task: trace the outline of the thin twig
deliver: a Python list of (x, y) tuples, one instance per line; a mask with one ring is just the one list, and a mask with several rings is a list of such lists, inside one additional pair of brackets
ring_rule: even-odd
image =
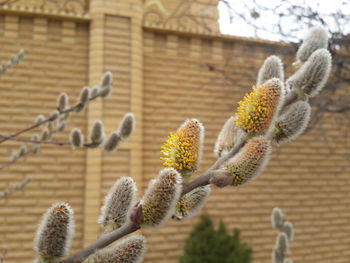
[[(21, 134), (28, 131), (36, 128), (42, 125), (51, 121), (53, 121), (56, 119), (53, 115), (53, 117), (49, 117), (49, 118), (41, 122), (33, 124), (32, 126), (26, 128), (16, 132), (12, 134), (7, 136), (1, 140), (0, 139), (0, 144), (6, 141), (16, 137)], [(66, 114), (74, 111), (78, 108), (82, 106), (82, 105), (83, 104), (79, 103), (75, 105), (74, 106), (63, 111), (60, 111), (59, 114), (60, 115)], [(89, 99), (90, 102), (99, 96), (99, 94), (98, 94), (94, 96), (90, 98)]]
[(23, 189), (30, 181), (31, 183), (31, 178), (25, 178), (20, 182), (8, 188), (3, 191), (0, 192), (0, 198), (6, 198), (8, 196), (13, 194), (18, 191)]
[(6, 138), (6, 139), (11, 141), (22, 142), (36, 144), (49, 144), (62, 146), (65, 145), (71, 145), (71, 143), (69, 142), (63, 141), (65, 142), (57, 141), (45, 141), (35, 140), (27, 139), (15, 138), (11, 138), (11, 137), (0, 134), (0, 137)]

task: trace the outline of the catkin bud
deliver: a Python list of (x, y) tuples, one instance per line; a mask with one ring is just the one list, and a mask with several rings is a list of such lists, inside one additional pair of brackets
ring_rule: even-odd
[(110, 72), (106, 72), (102, 78), (101, 85), (100, 95), (103, 99), (111, 94), (112, 86), (112, 73)]
[(39, 135), (37, 134), (32, 134), (31, 140), (34, 141), (39, 141)]
[(81, 104), (85, 104), (87, 103), (89, 99), (90, 89), (88, 87), (84, 87), (81, 91), (79, 99), (79, 101)]
[(289, 241), (292, 241), (294, 238), (294, 230), (293, 225), (292, 223), (287, 221), (288, 222), (284, 222), (282, 227), (281, 230), (281, 231), (285, 233), (288, 238)]
[(192, 218), (201, 209), (205, 203), (206, 200), (209, 195), (211, 190), (209, 185), (205, 186), (203, 186), (195, 188), (195, 189), (181, 197), (179, 201), (176, 204), (174, 216), (172, 217), (178, 220), (184, 220)]
[(60, 121), (58, 124), (57, 128), (55, 129), (59, 132), (63, 132), (66, 126), (66, 125), (65, 121)]
[(114, 184), (110, 189), (104, 200), (104, 204), (101, 209), (101, 213), (98, 222), (107, 232), (112, 231), (122, 226), (127, 220), (127, 216), (130, 209), (132, 205), (137, 191), (136, 184), (132, 178), (128, 177), (122, 177), (114, 183)]
[(21, 145), (19, 149), (18, 156), (19, 157), (23, 157), (28, 151), (28, 149), (26, 145)]
[[(33, 153), (37, 153), (40, 149), (40, 145), (38, 144), (33, 144), (31, 148), (31, 150)], [(38, 134), (33, 134), (31, 140), (35, 142), (39, 141), (40, 139)]]
[(11, 154), (10, 161), (16, 161), (19, 157), (18, 152), (15, 152)]
[(313, 53), (305, 63), (300, 67), (298, 71), (287, 80), (287, 83), (290, 87), (294, 91), (302, 97), (313, 97), (317, 95), (322, 89), (326, 83), (330, 73), (331, 69), (331, 55), (328, 50), (324, 49), (319, 49)]
[(57, 109), (60, 111), (58, 112), (62, 112), (67, 108), (68, 102), (68, 95), (66, 93), (62, 93), (58, 96), (57, 103)]
[(74, 229), (73, 215), (73, 211), (68, 204), (62, 203), (56, 203), (44, 214), (41, 222), (38, 228), (34, 242), (34, 249), (41, 262), (56, 262), (57, 259), (67, 255), (70, 245)]
[(229, 172), (233, 176), (233, 180), (232, 185), (237, 186), (244, 184), (250, 181), (258, 176), (264, 168), (268, 161), (271, 151), (271, 144), (269, 140), (262, 136), (258, 136), (260, 137), (255, 137), (246, 143), (242, 149), (232, 158), (227, 162), (223, 168)]
[(214, 148), (214, 152), (217, 157), (221, 157), (223, 155), (227, 154), (239, 141), (245, 137), (246, 133), (240, 128), (235, 126), (235, 117), (230, 117), (225, 123), (220, 132), (216, 141), (215, 147)]
[(38, 144), (34, 144), (33, 146), (32, 144), (31, 150), (34, 154), (35, 153), (39, 152), (40, 148), (40, 145)]
[(18, 64), (20, 60), (18, 56), (18, 54), (14, 54), (16, 55), (12, 55), (11, 60), (11, 64), (14, 65)]
[(275, 56), (269, 56), (264, 62), (259, 71), (257, 79), (257, 86), (264, 84), (267, 81), (273, 78), (276, 78), (283, 82), (284, 78), (283, 63), (279, 57)]
[(121, 140), (121, 138), (118, 132), (112, 132), (109, 136), (105, 141), (103, 147), (104, 151), (108, 152), (112, 152), (116, 150), (118, 145)]
[(328, 44), (328, 35), (327, 31), (324, 27), (320, 26), (315, 26), (317, 27), (314, 27), (309, 31), (302, 44), (299, 48), (296, 56), (298, 61), (303, 62), (307, 61), (311, 54), (315, 52), (316, 50), (321, 49), (326, 49)]
[(35, 119), (35, 124), (39, 124), (45, 121), (45, 117), (42, 115), (38, 115)]
[(103, 122), (99, 120), (97, 121), (95, 121), (92, 127), (91, 134), (90, 136), (93, 143), (97, 143), (98, 144), (102, 143), (105, 135), (104, 133), (104, 129)]
[(132, 113), (128, 113), (126, 114), (125, 114), (118, 130), (122, 140), (124, 140), (128, 138), (131, 134), (133, 132), (135, 121), (134, 115)]
[(308, 102), (304, 101), (296, 101), (287, 108), (285, 112), (280, 115), (275, 123), (275, 128), (271, 131), (273, 139), (278, 143), (289, 142), (297, 138), (300, 134), (304, 132), (309, 122), (311, 113), (311, 108)]
[(47, 128), (46, 128), (42, 130), (40, 138), (41, 141), (46, 141), (50, 140), (51, 136), (51, 134)]
[(279, 251), (280, 250), (273, 249), (272, 256), (272, 262), (275, 263), (284, 263), (284, 254)]
[(0, 62), (0, 73), (2, 73), (6, 72), (6, 67), (4, 66), (5, 65)]
[(144, 237), (139, 235), (134, 235), (122, 241), (111, 247), (104, 248), (96, 252), (84, 261), (84, 263), (137, 263), (142, 261), (143, 259), (146, 248), (146, 241)]
[(282, 232), (280, 232), (277, 237), (276, 242), (275, 249), (283, 253), (285, 253), (287, 251), (288, 247), (288, 238), (286, 234)]
[(98, 96), (100, 92), (100, 88), (97, 86), (93, 86), (95, 87), (91, 87), (90, 90), (90, 99), (93, 98), (94, 98)]
[(75, 107), (75, 111), (77, 112), (80, 112), (84, 110), (89, 101), (90, 95), (90, 88), (88, 87), (84, 87), (81, 91), (79, 97), (79, 105), (78, 103)]
[(80, 147), (82, 147), (84, 143), (84, 136), (80, 129), (76, 128), (73, 128), (70, 134), (70, 142), (73, 148)]
[(273, 228), (276, 229), (278, 228), (279, 230), (283, 225), (284, 219), (284, 215), (281, 209), (276, 207), (272, 210), (271, 217), (271, 223)]
[(142, 200), (143, 224), (147, 226), (158, 227), (163, 224), (166, 220), (170, 218), (174, 211), (176, 203), (179, 199), (181, 193), (182, 187), (182, 180), (180, 175), (175, 169), (169, 168), (164, 168), (160, 173), (157, 179), (151, 180), (144, 196)]
[(23, 49), (20, 49), (18, 53), (17, 54), (19, 60), (23, 60), (24, 59), (25, 53)]
[(59, 116), (59, 111), (55, 110), (51, 113), (50, 118), (51, 122), (52, 121), (56, 120)]

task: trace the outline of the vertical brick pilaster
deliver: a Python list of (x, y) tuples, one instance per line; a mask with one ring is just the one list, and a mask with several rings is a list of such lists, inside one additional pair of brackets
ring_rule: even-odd
[[(100, 150), (92, 149), (88, 149), (86, 159), (85, 195), (84, 214), (84, 245), (86, 246), (95, 240), (99, 234), (99, 227), (97, 224), (97, 219), (99, 214), (101, 194), (100, 190), (102, 171), (101, 173), (102, 165), (102, 154)], [(103, 70), (103, 51), (104, 29), (104, 17), (103, 13), (95, 12), (94, 8), (98, 9), (98, 5), (94, 4), (91, 5), (91, 13), (90, 38), (89, 61), (89, 85), (96, 85), (100, 81)], [(98, 119), (102, 119), (102, 103), (101, 99), (96, 99), (89, 107), (87, 124), (88, 123), (87, 132), (94, 121)], [(99, 1), (91, 1), (95, 2)]]

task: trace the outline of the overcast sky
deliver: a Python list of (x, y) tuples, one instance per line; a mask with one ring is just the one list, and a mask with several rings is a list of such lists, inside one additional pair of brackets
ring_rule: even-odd
[[(220, 19), (219, 19), (221, 31), (224, 34), (253, 37), (255, 36), (254, 29), (237, 16), (234, 18), (233, 23), (230, 23), (227, 7), (221, 3), (219, 5)], [(339, 11), (350, 16), (350, 0), (298, 0), (290, 0), (294, 4), (305, 5), (305, 2), (314, 9), (318, 10), (319, 13), (324, 14)], [(246, 0), (242, 1), (238, 0), (228, 0), (231, 4), (231, 6), (237, 10), (237, 12), (245, 14), (246, 17), (250, 17), (250, 13), (254, 7), (253, 0)], [(261, 15), (257, 20), (258, 23), (267, 27), (272, 26), (277, 20), (277, 16), (271, 13), (263, 14), (262, 12)], [(259, 4), (268, 7), (274, 7), (282, 1), (280, 0), (255, 0)], [(280, 36), (265, 32), (260, 32), (257, 37), (274, 40), (280, 40)], [(299, 24), (291, 20), (290, 21), (286, 20), (283, 26), (289, 28), (300, 27), (300, 22)], [(307, 25), (303, 26), (299, 34), (298, 38), (302, 38), (307, 31), (308, 27)], [(350, 21), (347, 21), (343, 26), (345, 32), (350, 34)], [(331, 28), (335, 26), (335, 21), (326, 18), (327, 25)]]

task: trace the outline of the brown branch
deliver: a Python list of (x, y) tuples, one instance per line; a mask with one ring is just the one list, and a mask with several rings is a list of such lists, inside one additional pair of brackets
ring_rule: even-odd
[(87, 247), (83, 249), (77, 253), (73, 256), (67, 258), (59, 262), (62, 263), (81, 263), (86, 257), (90, 255), (98, 249), (104, 248), (105, 247), (112, 243), (116, 240), (121, 238), (140, 229), (140, 226), (138, 226), (131, 222), (129, 222), (125, 224), (120, 228), (116, 230), (106, 234), (104, 234), (97, 240)]
[[(35, 144), (45, 144), (63, 146), (68, 145), (72, 145), (71, 142), (65, 141), (44, 141), (27, 139), (15, 138), (11, 138), (8, 136), (7, 136), (0, 134), (0, 137), (2, 137), (12, 141), (21, 142), (23, 142)], [(84, 143), (83, 146), (89, 148), (98, 146), (100, 143), (91, 142), (89, 143)]]
[(6, 139), (11, 141), (22, 142), (36, 144), (49, 144), (62, 146), (65, 145), (71, 145), (71, 143), (69, 142), (51, 141), (44, 141), (36, 140), (26, 139), (16, 138), (12, 138), (9, 136), (7, 136), (0, 134), (0, 137), (2, 137)]

